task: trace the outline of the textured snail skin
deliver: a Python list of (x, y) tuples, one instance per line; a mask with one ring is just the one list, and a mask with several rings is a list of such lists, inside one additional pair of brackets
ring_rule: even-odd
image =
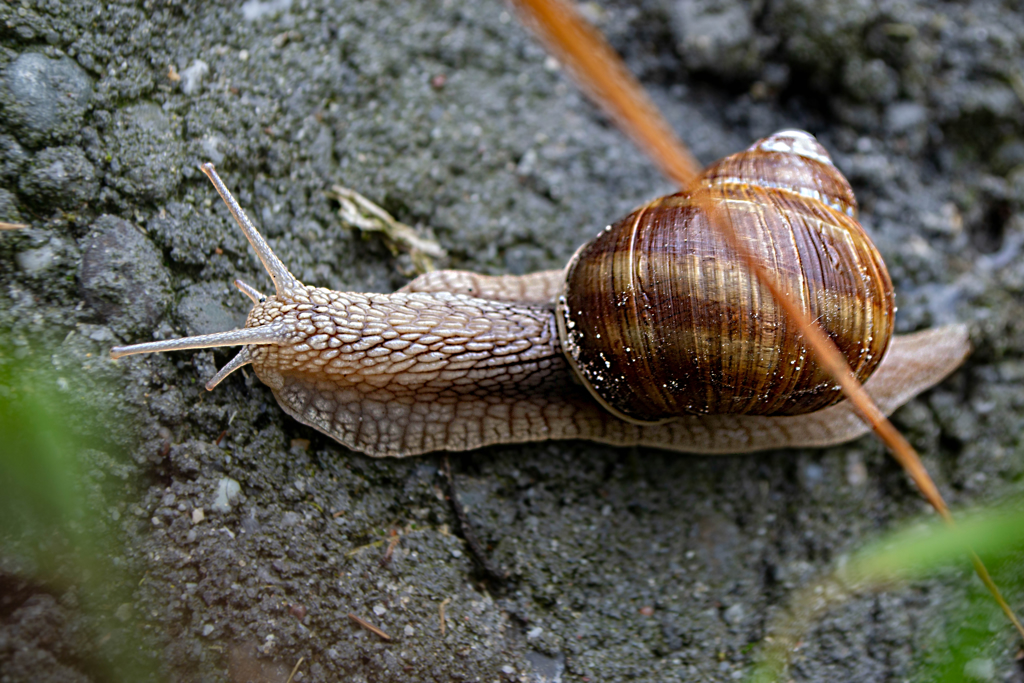
[[(573, 378), (557, 338), (552, 309), (443, 293), (347, 294), (312, 287), (287, 305), (271, 297), (252, 311), (247, 326), (278, 324), (289, 331), (280, 344), (250, 346), (254, 373), (270, 387), (286, 413), (348, 447), (375, 456), (407, 456), (438, 450), (461, 451), (493, 444), (559, 439), (587, 439), (620, 446), (641, 445), (695, 453), (735, 453), (794, 446), (826, 446), (860, 436), (868, 430), (844, 402), (806, 415), (779, 417), (739, 415), (687, 416), (659, 425), (635, 425), (608, 414)], [(888, 353), (866, 387), (887, 414), (961, 363), (967, 348), (965, 326), (953, 326), (895, 338)], [(502, 278), (509, 289), (520, 286), (516, 277)]]
[(532, 273), (520, 276), (488, 276), (466, 271), (446, 270), (434, 271), (421, 275), (398, 291), (402, 292), (446, 292), (499, 301), (548, 305), (555, 301), (564, 289), (565, 277), (565, 269), (557, 269)]
[[(269, 273), (277, 293), (269, 297), (238, 281), (236, 285), (255, 303), (244, 328), (221, 333), (111, 349), (114, 358), (135, 353), (240, 345), (245, 348), (206, 384), (209, 390), (237, 368), (250, 364), (288, 414), (353, 449), (374, 456), (409, 456), (437, 450), (461, 451), (493, 444), (560, 439), (587, 439), (620, 446), (640, 445), (693, 453), (739, 453), (773, 448), (829, 445), (857, 437), (868, 430), (844, 403), (798, 416), (694, 415), (655, 425), (634, 424), (607, 413), (574, 378), (557, 333), (554, 300), (564, 287), (564, 271), (547, 271), (524, 276), (490, 277), (456, 271), (429, 272), (392, 295), (340, 292), (303, 285), (284, 267), (207, 163), (202, 169), (210, 176)], [(895, 338), (866, 388), (887, 414), (958, 367), (969, 350), (966, 327), (957, 325)]]

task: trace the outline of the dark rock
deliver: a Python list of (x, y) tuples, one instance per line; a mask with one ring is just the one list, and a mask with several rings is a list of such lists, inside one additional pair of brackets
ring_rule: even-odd
[(27, 53), (21, 55), (8, 66), (3, 76), (3, 82), (13, 101), (10, 110), (6, 115), (30, 145), (36, 145), (68, 136), (77, 129), (92, 97), (92, 81), (84, 70), (69, 58), (51, 59), (39, 53)]
[(166, 309), (170, 295), (169, 278), (163, 266), (161, 256), (154, 246), (130, 222), (111, 216), (103, 216), (95, 222), (92, 234), (85, 239), (80, 276), (80, 287), (83, 298), (115, 332), (124, 338), (144, 337), (157, 324)]

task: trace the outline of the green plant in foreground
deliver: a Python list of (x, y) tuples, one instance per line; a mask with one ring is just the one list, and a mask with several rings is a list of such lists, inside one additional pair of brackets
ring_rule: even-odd
[(37, 371), (30, 362), (15, 359), (10, 348), (0, 346), (0, 553), (0, 577), (6, 584), (21, 586), (21, 596), (8, 596), (7, 609), (16, 610), (21, 599), (40, 594), (53, 595), (72, 615), (75, 624), (65, 633), (74, 633), (76, 642), (51, 644), (72, 658), (71, 666), (97, 680), (151, 680), (156, 678), (154, 660), (142, 649), (131, 594), (135, 581), (122, 562), (125, 556), (117, 529), (108, 525), (118, 492), (103, 484), (96, 472), (128, 472), (113, 456), (91, 447), (66, 427), (70, 411), (88, 412), (83, 405), (54, 400), (56, 379), (44, 371)]
[(839, 604), (852, 594), (888, 588), (898, 584), (926, 578), (953, 569), (969, 582), (966, 599), (949, 606), (942, 621), (929, 626), (927, 649), (917, 654), (919, 668), (913, 676), (919, 680), (935, 681), (994, 680), (993, 661), (987, 657), (1004, 645), (999, 634), (1010, 633), (999, 609), (970, 570), (969, 551), (975, 551), (989, 568), (994, 579), (1009, 598), (1018, 597), (1024, 592), (1024, 507), (1018, 499), (993, 508), (959, 514), (956, 527), (949, 527), (939, 520), (898, 530), (856, 552), (833, 573), (795, 593), (783, 614), (770, 625), (756, 665), (747, 680), (761, 682), (785, 680), (791, 654), (812, 625), (826, 610)]

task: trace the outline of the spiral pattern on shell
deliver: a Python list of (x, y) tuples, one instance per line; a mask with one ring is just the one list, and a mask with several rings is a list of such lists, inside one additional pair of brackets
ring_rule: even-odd
[[(559, 301), (558, 322), (565, 351), (581, 380), (602, 403), (620, 417), (637, 421), (657, 421), (685, 414), (736, 414), (791, 415), (815, 411), (838, 401), (842, 394), (826, 371), (815, 362), (796, 327), (710, 224), (707, 214), (691, 202), (692, 192), (685, 190), (639, 208), (580, 249), (568, 267), (565, 294)], [(891, 281), (881, 257), (858, 222), (852, 189), (813, 135), (800, 131), (781, 131), (707, 168), (695, 182), (711, 189), (741, 240), (835, 342), (862, 383), (879, 365), (893, 333), (894, 299)]]

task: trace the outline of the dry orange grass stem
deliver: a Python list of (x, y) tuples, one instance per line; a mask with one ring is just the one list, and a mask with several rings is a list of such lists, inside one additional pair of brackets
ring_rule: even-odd
[(375, 634), (384, 640), (389, 641), (391, 640), (391, 636), (378, 627), (367, 621), (352, 613), (348, 613), (349, 619), (363, 628)]
[(441, 602), (439, 606), (439, 621), (440, 635), (444, 636), (446, 632), (446, 607), (452, 600), (449, 596)]
[[(583, 18), (571, 3), (564, 0), (513, 0), (525, 23), (531, 28), (554, 56), (564, 64), (580, 86), (657, 165), (666, 176), (685, 188), (699, 172), (699, 165), (665, 120), (642, 88), (598, 31)], [(818, 362), (828, 370), (842, 388), (844, 394), (913, 480), (925, 498), (948, 524), (954, 524), (950, 511), (915, 450), (879, 409), (859, 382), (836, 346), (795, 300), (780, 288), (774, 275), (758, 264), (738, 237), (719, 203), (708, 189), (695, 192), (693, 200), (711, 216), (711, 222), (800, 329)], [(1024, 639), (1024, 627), (1004, 599), (978, 556), (970, 551), (975, 570), (1004, 612)]]

